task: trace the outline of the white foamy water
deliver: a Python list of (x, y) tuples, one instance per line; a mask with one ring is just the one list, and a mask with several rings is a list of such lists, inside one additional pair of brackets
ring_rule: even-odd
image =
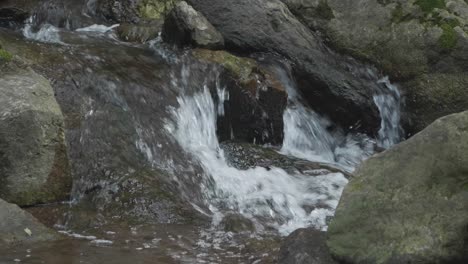
[(29, 17), (22, 32), (25, 38), (41, 42), (63, 44), (63, 43), (60, 38), (60, 30), (56, 27), (52, 25), (48, 24), (46, 24), (42, 25), (38, 31), (34, 31), (33, 29), (33, 25), (34, 17)]
[(81, 32), (87, 32), (102, 33), (106, 33), (113, 30), (115, 28), (120, 26), (120, 24), (117, 24), (109, 26), (95, 24), (87, 27), (81, 28), (79, 28), (74, 31)]
[(380, 147), (386, 148), (386, 149), (399, 142), (401, 139), (400, 116), (401, 116), (400, 110), (400, 106), (401, 96), (397, 86), (391, 84), (388, 77), (385, 77), (378, 81), (387, 89), (381, 93), (374, 96), (374, 101), (378, 108), (380, 112), (382, 120), (381, 121), (381, 128), (379, 131), (379, 138), (378, 142)]
[(276, 72), (278, 76), (287, 89), (289, 100), (288, 106), (283, 115), (284, 125), (284, 141), (281, 149), (281, 153), (312, 161), (316, 161), (328, 163), (351, 172), (361, 162), (374, 153), (374, 140), (362, 134), (355, 134), (345, 135), (339, 131), (335, 131), (333, 134), (326, 129), (331, 125), (331, 121), (321, 116), (312, 110), (304, 106), (302, 98), (287, 72), (281, 68), (276, 68)]
[[(192, 95), (183, 95), (178, 98), (179, 108), (172, 111), (173, 121), (165, 125), (168, 132), (173, 135), (184, 150), (198, 158), (207, 176), (204, 188), (207, 202), (218, 211), (237, 211), (250, 218), (260, 218), (270, 226), (277, 228), (282, 234), (287, 234), (300, 227), (311, 226), (323, 230), (327, 230), (327, 218), (333, 215), (344, 187), (347, 183), (346, 178), (340, 173), (336, 173), (314, 177), (295, 174), (291, 175), (279, 168), (266, 169), (261, 167), (245, 170), (239, 170), (229, 166), (219, 145), (216, 133), (217, 108), (207, 86)], [(178, 87), (184, 90), (190, 90), (189, 87)], [(183, 81), (177, 83), (187, 83)], [(219, 89), (218, 93), (223, 93)]]

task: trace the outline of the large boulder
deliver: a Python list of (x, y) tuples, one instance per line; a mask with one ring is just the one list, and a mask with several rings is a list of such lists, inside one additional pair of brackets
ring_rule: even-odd
[(277, 0), (266, 1), (258, 0), (190, 0), (189, 2), (195, 9), (199, 11), (222, 33), (227, 48), (243, 52), (271, 52), (280, 54), (293, 62), (293, 69), (298, 85), (313, 108), (319, 112), (327, 115), (346, 129), (361, 124), (360, 130), (374, 135), (380, 126), (379, 112), (373, 101), (373, 96), (378, 90), (375, 78), (368, 76), (367, 68), (349, 58), (341, 56), (331, 51), (324, 46), (321, 40), (317, 37), (295, 17), (281, 1)]
[(54, 92), (48, 81), (30, 69), (17, 67), (10, 64), (1, 68), (0, 86), (0, 197), (5, 200), (23, 206), (61, 201), (68, 198), (71, 187), (71, 178), (64, 138), (63, 117), (60, 109), (54, 97)]
[(206, 19), (203, 15), (195, 10), (184, 1), (179, 2), (167, 16), (163, 26), (162, 36), (165, 41), (172, 44), (176, 44), (180, 46), (184, 46), (189, 45), (203, 48), (218, 49), (224, 47), (224, 41), (222, 36)]
[(331, 256), (326, 244), (326, 232), (315, 230), (311, 228), (303, 228), (295, 231), (282, 241), (281, 247), (279, 253), (278, 264), (335, 264), (337, 263)]
[(0, 200), (0, 247), (3, 248), (16, 245), (20, 243), (33, 243), (58, 239), (58, 235), (40, 223), (33, 216), (19, 208), (18, 206), (8, 203), (1, 199)]
[(347, 263), (468, 263), (468, 111), (441, 118), (412, 138), (387, 151), (375, 156), (364, 162), (346, 188), (336, 211), (336, 215), (328, 230), (328, 245), (333, 255)]
[(463, 0), (425, 0), (411, 1), (389, 0), (385, 1), (377, 0), (348, 1), (336, 0), (282, 0), (297, 17), (312, 30), (317, 30), (324, 34), (328, 41), (334, 48), (370, 62), (378, 66), (396, 80), (401, 81), (404, 92), (407, 97), (406, 104), (409, 120), (406, 129), (409, 133), (419, 131), (439, 117), (468, 109), (468, 25), (468, 2)]

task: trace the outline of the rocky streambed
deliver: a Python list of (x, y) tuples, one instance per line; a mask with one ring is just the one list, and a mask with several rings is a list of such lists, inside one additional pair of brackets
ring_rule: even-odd
[(13, 1), (0, 2), (0, 263), (271, 263), (466, 263), (468, 255), (467, 125), (467, 70), (466, 1), (364, 1), (354, 4), (333, 1), (191, 0), (186, 2), (165, 0)]

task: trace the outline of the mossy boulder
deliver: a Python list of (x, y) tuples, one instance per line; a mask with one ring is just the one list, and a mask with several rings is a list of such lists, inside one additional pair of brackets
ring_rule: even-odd
[(0, 200), (0, 247), (5, 248), (21, 244), (27, 244), (48, 241), (60, 239), (60, 236), (56, 233), (43, 225), (31, 215), (15, 205), (8, 203), (1, 199)]
[(162, 21), (179, 0), (97, 0), (96, 5), (97, 9), (97, 13), (109, 20), (121, 23), (127, 22), (128, 23), (136, 23), (147, 20), (158, 20)]
[[(430, 83), (415, 81), (428, 78), (434, 83), (443, 83), (449, 73), (451, 81), (445, 88), (451, 91), (458, 89), (455, 94), (466, 94), (449, 102), (452, 114), (468, 109), (467, 85), (457, 85), (465, 82), (468, 70), (468, 2), (463, 0), (414, 0), (410, 1), (390, 0), (343, 1), (339, 0), (283, 0), (294, 14), (306, 25), (311, 29), (323, 33), (328, 43), (339, 52), (348, 54), (376, 65), (390, 76), (392, 80), (402, 82), (402, 93), (413, 99), (406, 101), (406, 112), (413, 114), (404, 117), (407, 121), (404, 129), (411, 134), (416, 133), (438, 118), (449, 113), (439, 110), (439, 105), (430, 102), (447, 101), (447, 99), (434, 93)], [(416, 111), (421, 114), (415, 116)]]
[(55, 100), (52, 88), (47, 80), (30, 69), (19, 67), (12, 62), (1, 69), (0, 86), (0, 199), (23, 206), (61, 201), (68, 198), (71, 187), (71, 178), (64, 136), (63, 117), (60, 108)]
[(141, 18), (150, 19), (163, 20), (167, 14), (171, 11), (180, 0), (143, 0), (139, 2), (138, 11)]
[(280, 144), (283, 139), (283, 113), (287, 104), (287, 93), (283, 85), (272, 71), (262, 66), (251, 58), (239, 57), (225, 51), (216, 51), (201, 49), (192, 50), (192, 56), (196, 59), (219, 68), (221, 72), (220, 81), (221, 79), (220, 88), (225, 87), (226, 94), (224, 104), (224, 114), (218, 118), (218, 135), (221, 141), (228, 140), (232, 138), (246, 142), (267, 143)]
[(333, 255), (347, 263), (467, 263), (468, 257), (468, 111), (444, 117), (436, 121), (417, 135), (387, 151), (377, 155), (364, 162), (345, 189), (334, 218), (328, 229), (328, 245)]

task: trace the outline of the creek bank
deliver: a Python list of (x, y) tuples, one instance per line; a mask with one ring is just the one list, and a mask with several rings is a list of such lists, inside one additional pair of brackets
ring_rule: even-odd
[(334, 218), (329, 227), (327, 243), (332, 254), (345, 263), (465, 263), (468, 259), (468, 172), (468, 111), (441, 118), (422, 131), (406, 141), (365, 161), (356, 172), (343, 193)]

